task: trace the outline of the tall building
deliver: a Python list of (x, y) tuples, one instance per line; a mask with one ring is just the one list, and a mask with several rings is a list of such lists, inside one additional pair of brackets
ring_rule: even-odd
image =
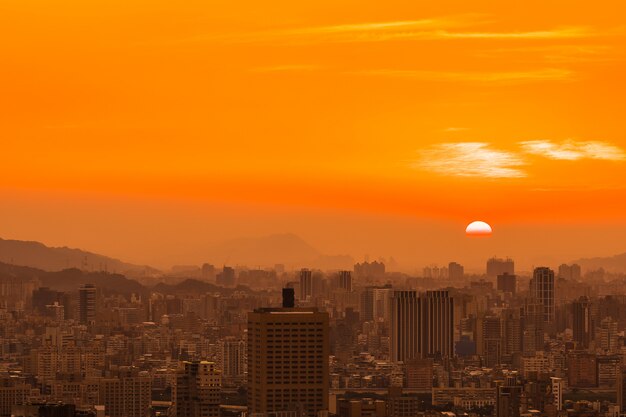
[(313, 283), (311, 270), (307, 269), (302, 269), (299, 274), (300, 290), (300, 295), (299, 300), (306, 300), (311, 298), (313, 294)]
[(351, 271), (340, 271), (338, 277), (338, 288), (342, 289), (348, 292), (352, 292), (352, 280)]
[(422, 350), (421, 330), (422, 326), (421, 319), (421, 299), (416, 291), (394, 291), (392, 299), (391, 324), (391, 360), (395, 362), (406, 362), (413, 359), (421, 358)]
[(595, 354), (583, 352), (573, 352), (568, 355), (568, 386), (580, 388), (591, 388), (597, 386), (597, 358)]
[(579, 281), (581, 277), (581, 269), (580, 265), (576, 264), (569, 265), (565, 264), (560, 264), (558, 271), (558, 277), (569, 280)]
[(302, 412), (309, 417), (316, 417), (318, 413), (328, 411), (329, 383), (329, 315), (314, 308), (262, 308), (248, 314), (248, 409), (250, 413), (268, 413), (290, 411)]
[(81, 324), (88, 324), (86, 325), (94, 324), (96, 320), (97, 296), (97, 292), (95, 285), (91, 284), (85, 284), (79, 288), (79, 320)]
[(502, 311), (501, 315), (502, 321), (502, 332), (503, 336), (502, 355), (506, 355), (510, 357), (514, 354), (522, 351), (522, 318), (519, 309), (508, 309)]
[(599, 331), (599, 347), (606, 352), (610, 352), (612, 353), (617, 351), (619, 343), (618, 337), (618, 323), (610, 317), (606, 317), (600, 322)]
[(385, 275), (385, 267), (384, 263), (375, 261), (373, 262), (368, 262), (358, 263), (354, 265), (354, 273), (357, 278), (383, 278)]
[(233, 381), (240, 381), (244, 378), (246, 370), (246, 345), (245, 341), (231, 337), (226, 337), (221, 344), (221, 367), (224, 380)]
[(546, 267), (539, 267), (534, 269), (533, 276), (530, 282), (530, 295), (532, 298), (543, 306), (543, 318), (545, 323), (553, 323), (555, 318), (555, 288), (554, 271)]
[(374, 287), (366, 287), (361, 291), (359, 303), (359, 307), (360, 317), (362, 321), (370, 321), (374, 320)]
[(429, 291), (421, 295), (414, 291), (394, 291), (392, 300), (391, 323), (391, 359), (396, 362), (431, 356), (452, 357), (454, 353), (454, 307), (453, 300), (445, 290)]
[(148, 372), (143, 372), (126, 373), (122, 372), (114, 377), (99, 379), (99, 398), (101, 402), (105, 407), (107, 416), (112, 417), (146, 417), (150, 416), (152, 380)]
[(454, 281), (463, 279), (464, 275), (464, 267), (460, 264), (456, 262), (450, 262), (448, 266), (448, 275), (450, 280)]
[(374, 288), (373, 291), (373, 312), (372, 310), (374, 320), (382, 320), (387, 323), (389, 323), (391, 316), (391, 304), (393, 293), (393, 288)]
[(577, 343), (577, 349), (585, 349), (589, 348), (593, 333), (591, 315), (591, 303), (588, 297), (581, 297), (576, 301), (574, 301), (572, 305), (573, 313), (573, 340)]
[(522, 326), (522, 353), (535, 355), (534, 354), (538, 351), (544, 350), (544, 333), (545, 329), (544, 314), (544, 306), (532, 299), (526, 299), (523, 307)]
[(223, 286), (231, 286), (235, 285), (235, 271), (232, 267), (224, 266), (222, 272), (217, 274), (216, 281), (217, 284)]
[(484, 366), (491, 368), (501, 363), (502, 343), (501, 322), (500, 317), (494, 316), (485, 316), (479, 322), (480, 331), (479, 338), (478, 351), (483, 359)]
[(172, 404), (174, 411), (174, 416), (179, 417), (219, 417), (219, 412), (221, 385), (221, 373), (217, 369), (214, 362), (200, 361), (198, 362), (182, 362), (176, 374), (172, 394)]
[(435, 291), (427, 291), (421, 298), (421, 303), (422, 315), (421, 313), (422, 333), (422, 355), (440, 355), (443, 357), (452, 357), (454, 354), (454, 303), (447, 290), (439, 290)]
[(488, 278), (492, 279), (496, 279), (497, 276), (507, 273), (514, 276), (514, 261), (509, 258), (504, 259), (495, 257), (488, 259), (486, 266), (486, 274)]
[(506, 272), (497, 276), (497, 291), (508, 292), (514, 295), (516, 294), (517, 284), (517, 279), (516, 275), (513, 275)]

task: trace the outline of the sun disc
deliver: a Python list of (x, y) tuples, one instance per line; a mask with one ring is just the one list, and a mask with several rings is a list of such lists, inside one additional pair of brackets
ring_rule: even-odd
[(487, 223), (482, 221), (475, 221), (471, 223), (466, 227), (466, 234), (469, 236), (489, 236), (492, 234), (492, 230), (491, 226)]

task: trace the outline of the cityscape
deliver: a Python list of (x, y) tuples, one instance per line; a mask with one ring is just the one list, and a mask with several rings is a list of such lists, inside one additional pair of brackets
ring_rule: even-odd
[(2, 264), (0, 288), (2, 310), (0, 412), (4, 416), (103, 416), (116, 417), (179, 416), (389, 417), (440, 416), (618, 416), (626, 410), (626, 335), (626, 275), (597, 270), (583, 272), (578, 264), (534, 268), (531, 275), (517, 274), (513, 258), (488, 258), (483, 274), (467, 275), (462, 264), (451, 262), (446, 266), (426, 266), (419, 277), (386, 271), (384, 262), (357, 262), (352, 270), (324, 271), (306, 268), (287, 272), (282, 264), (263, 270), (205, 264), (187, 273), (196, 277), (149, 285), (147, 277), (132, 279), (103, 271), (91, 272), (70, 269), (55, 273), (66, 289), (71, 282), (79, 285), (66, 290), (43, 286), (38, 269)]
[(624, 126), (626, 87), (626, 0), (508, 0), (0, 0), (0, 417), (626, 417), (626, 130)]

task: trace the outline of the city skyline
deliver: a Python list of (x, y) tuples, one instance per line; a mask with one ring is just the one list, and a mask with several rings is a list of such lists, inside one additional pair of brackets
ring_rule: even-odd
[(0, 152), (0, 417), (626, 417), (626, 137), (622, 119), (626, 89), (626, 2), (618, 0), (501, 2), (490, 0), (304, 0), (185, 0), (7, 0), (0, 2)]

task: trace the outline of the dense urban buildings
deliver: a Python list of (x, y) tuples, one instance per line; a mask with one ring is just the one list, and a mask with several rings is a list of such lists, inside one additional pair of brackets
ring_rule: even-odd
[[(109, 273), (94, 274), (72, 270), (66, 275), (83, 279), (70, 285), (62, 281), (41, 283), (37, 276), (6, 278), (0, 306), (0, 416), (47, 415), (130, 417), (202, 416), (321, 417), (334, 415), (404, 417), (463, 417), (467, 414), (476, 417), (615, 417), (618, 410), (625, 411), (626, 291), (622, 277), (591, 271), (579, 279), (545, 267), (511, 274), (512, 260), (489, 260), (502, 267), (498, 276), (470, 275), (459, 265), (451, 262), (447, 268), (427, 266), (422, 277), (384, 272), (381, 262), (359, 264), (360, 271), (299, 268), (272, 270), (226, 267), (218, 274), (207, 264), (198, 268), (197, 279), (180, 277), (171, 283), (141, 284)], [(580, 392), (594, 404), (582, 403)]]

